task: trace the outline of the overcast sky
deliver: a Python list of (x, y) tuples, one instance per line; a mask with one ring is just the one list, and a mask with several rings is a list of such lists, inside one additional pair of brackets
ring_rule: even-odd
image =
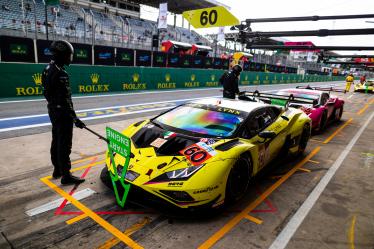
[[(374, 0), (312, 0), (308, 1), (302, 0), (264, 0), (260, 1), (244, 0), (219, 0), (217, 1), (231, 7), (230, 12), (236, 16), (239, 20), (244, 20), (248, 18), (288, 17), (298, 16), (323, 15), (339, 15), (362, 14), (374, 14)], [(251, 26), (253, 31), (282, 31), (305, 30), (332, 29), (374, 28), (374, 18), (369, 19), (360, 19), (340, 20), (297, 22), (265, 23), (256, 23)], [(325, 46), (329, 45), (348, 46), (374, 46), (374, 35), (362, 35), (358, 36), (340, 36), (318, 37), (283, 37), (291, 41), (311, 41), (316, 45)], [(142, 7), (142, 18), (146, 19), (157, 20), (157, 10), (146, 7)], [(367, 54), (374, 55), (374, 51), (340, 51), (337, 53), (346, 54)], [(196, 31), (202, 34), (218, 32), (216, 28), (198, 29)], [(178, 17), (177, 25), (181, 25), (181, 17)], [(172, 24), (173, 17), (169, 15), (168, 20)], [(229, 33), (229, 26), (224, 30)], [(185, 21), (185, 28), (187, 26)], [(365, 22), (368, 21), (373, 23)]]

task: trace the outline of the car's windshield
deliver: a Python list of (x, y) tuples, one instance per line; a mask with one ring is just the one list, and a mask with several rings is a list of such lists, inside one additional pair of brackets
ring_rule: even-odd
[(243, 116), (248, 114), (240, 111), (228, 108), (214, 108), (204, 105), (197, 106), (185, 105), (176, 108), (156, 118), (155, 121), (161, 124), (181, 130), (187, 131), (191, 133), (217, 137), (228, 137), (234, 134), (235, 131), (243, 120)]

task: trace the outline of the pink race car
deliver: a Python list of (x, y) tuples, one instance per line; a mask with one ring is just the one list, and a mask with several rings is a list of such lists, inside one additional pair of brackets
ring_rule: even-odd
[[(289, 106), (299, 108), (305, 112), (312, 120), (312, 129), (316, 131), (322, 132), (326, 128), (327, 124), (332, 122), (339, 121), (342, 117), (344, 106), (344, 100), (340, 99), (335, 96), (330, 96), (329, 92), (317, 90), (312, 89), (302, 89), (301, 87), (296, 89), (284, 89), (272, 92), (272, 94), (284, 96), (288, 96), (292, 95), (295, 99), (295, 101), (290, 100), (289, 102)], [(305, 99), (305, 102), (301, 101), (296, 101), (298, 99)]]

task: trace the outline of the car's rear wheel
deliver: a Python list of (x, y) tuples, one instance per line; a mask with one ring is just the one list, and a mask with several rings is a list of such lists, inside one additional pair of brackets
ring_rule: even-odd
[(249, 184), (252, 173), (252, 162), (250, 156), (246, 153), (239, 157), (239, 158), (235, 163), (231, 169), (227, 180), (226, 187), (226, 191), (225, 202), (230, 203), (234, 202), (242, 198), (248, 189)]
[(303, 154), (305, 150), (309, 139), (311, 135), (311, 129), (309, 124), (307, 123), (305, 124), (304, 124), (302, 133), (300, 138), (299, 143), (298, 149), (297, 156), (299, 156)]
[(335, 120), (336, 122), (340, 121), (341, 118), (343, 113), (343, 106), (339, 107), (341, 108), (335, 109), (334, 110)]
[(325, 110), (322, 114), (320, 122), (318, 131), (321, 132), (325, 130), (327, 125), (327, 113)]

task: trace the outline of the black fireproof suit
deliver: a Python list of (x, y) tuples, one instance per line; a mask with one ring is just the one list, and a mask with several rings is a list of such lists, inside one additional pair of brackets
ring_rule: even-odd
[(221, 82), (223, 86), (223, 97), (226, 98), (235, 99), (235, 94), (237, 94), (239, 93), (239, 89), (238, 84), (239, 86), (237, 75), (232, 71), (228, 72), (226, 72), (221, 78)]
[(71, 165), (70, 156), (72, 146), (73, 128), (73, 124), (76, 117), (71, 97), (71, 91), (68, 74), (63, 67), (58, 65), (53, 61), (51, 61), (44, 70), (42, 76), (43, 93), (48, 103), (48, 111), (52, 126), (52, 140), (50, 152), (51, 154), (51, 160), (56, 172), (60, 172), (62, 176), (66, 176), (70, 174)]

